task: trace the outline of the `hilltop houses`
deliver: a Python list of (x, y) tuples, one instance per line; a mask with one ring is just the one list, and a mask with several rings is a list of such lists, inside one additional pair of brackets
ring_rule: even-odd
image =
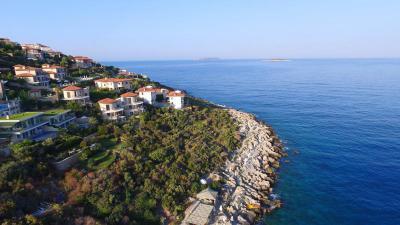
[(67, 128), (70, 124), (74, 123), (75, 119), (76, 119), (75, 115), (71, 110), (65, 109), (51, 109), (53, 110), (48, 110), (44, 112), (44, 115), (45, 119), (49, 121), (49, 125), (59, 128)]
[(184, 108), (185, 104), (185, 99), (186, 95), (184, 92), (177, 90), (173, 91), (172, 91), (167, 94), (168, 100), (168, 101), (170, 104), (170, 106), (176, 109), (180, 109)]
[(17, 142), (21, 141), (25, 139), (30, 139), (35, 141), (39, 141), (54, 137), (56, 136), (56, 132), (49, 127), (49, 121), (45, 119), (43, 112), (25, 112), (17, 114), (0, 118), (0, 135), (4, 137), (4, 136), (8, 136), (12, 142)]
[(86, 104), (90, 103), (89, 88), (90, 87), (87, 87), (83, 88), (71, 85), (72, 86), (68, 86), (62, 89), (63, 93), (63, 100), (66, 101), (71, 101), (76, 102), (83, 105)]
[(93, 60), (91, 58), (84, 56), (75, 56), (74, 59), (75, 63), (75, 67), (80, 68), (89, 68), (93, 66)]
[(45, 57), (44, 52), (40, 50), (40, 47), (38, 47), (32, 44), (21, 44), (22, 50), (24, 50), (26, 55), (28, 59), (37, 60), (43, 60)]
[(132, 73), (134, 72), (129, 72), (128, 70), (124, 69), (120, 69), (118, 73), (118, 76), (122, 76), (126, 78), (130, 78), (134, 79), (143, 78), (144, 76), (140, 74)]
[(107, 98), (106, 98), (98, 101), (99, 106), (102, 113), (103, 119), (109, 120), (113, 120), (117, 121), (120, 120), (124, 120), (125, 118), (123, 111), (124, 110), (119, 101), (115, 99)]
[(46, 88), (50, 87), (49, 86), (49, 77), (41, 68), (37, 68), (23, 65), (14, 65), (15, 75), (16, 79), (22, 79), (26, 80), (27, 83), (41, 87)]
[(28, 139), (36, 141), (40, 141), (44, 140), (48, 138), (52, 138), (56, 137), (58, 132), (57, 128), (66, 128), (75, 121), (76, 118), (74, 113), (70, 110), (64, 109), (54, 109), (43, 112), (26, 112), (9, 115), (0, 118), (0, 137), (8, 137), (11, 142), (18, 142), (23, 140)]
[(153, 105), (157, 104), (157, 102), (161, 102), (165, 100), (169, 91), (166, 89), (160, 88), (156, 88), (152, 86), (148, 86), (140, 88), (136, 91), (139, 93), (139, 96), (145, 103)]
[(43, 64), (42, 66), (42, 70), (48, 74), (50, 79), (57, 80), (57, 81), (61, 81), (65, 79), (66, 75), (66, 71), (64, 67), (60, 66), (47, 64)]
[(0, 42), (2, 42), (6, 44), (13, 45), (17, 44), (17, 43), (12, 41), (8, 38), (0, 38)]
[(95, 84), (97, 88), (102, 89), (118, 91), (125, 90), (131, 90), (132, 88), (131, 79), (121, 78), (103, 78), (101, 79), (95, 80)]
[(120, 102), (124, 109), (124, 112), (125, 116), (130, 116), (138, 114), (143, 112), (144, 110), (143, 103), (144, 102), (139, 100), (138, 95), (137, 93), (129, 92), (122, 94), (119, 99)]
[(20, 101), (19, 99), (16, 99), (12, 100), (0, 100), (0, 117), (4, 117), (19, 113), (20, 113)]
[(138, 114), (144, 111), (143, 102), (138, 100), (138, 94), (130, 92), (121, 95), (120, 98), (115, 99), (107, 98), (98, 101), (103, 118), (107, 120), (112, 120), (121, 121), (126, 119), (124, 118), (134, 115)]
[(60, 53), (53, 50), (48, 46), (41, 44), (36, 44), (21, 44), (22, 50), (24, 50), (26, 55), (28, 59), (37, 60), (43, 60), (47, 54), (51, 56), (59, 55)]

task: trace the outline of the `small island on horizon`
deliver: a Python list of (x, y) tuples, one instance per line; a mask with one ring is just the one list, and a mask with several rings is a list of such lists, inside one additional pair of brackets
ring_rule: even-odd
[(272, 58), (268, 59), (263, 59), (263, 61), (272, 62), (286, 62), (291, 61), (291, 59), (281, 58)]

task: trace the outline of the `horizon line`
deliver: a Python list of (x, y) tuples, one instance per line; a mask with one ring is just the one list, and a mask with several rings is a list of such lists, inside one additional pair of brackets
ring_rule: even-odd
[(111, 59), (109, 60), (97, 60), (95, 61), (102, 62), (122, 62), (143, 61), (197, 61), (202, 62), (200, 61), (206, 62), (227, 61), (232, 60), (230, 61), (245, 60), (271, 60), (275, 59), (290, 60), (351, 60), (349, 59), (356, 60), (382, 60), (393, 59), (391, 60), (399, 59), (400, 61), (400, 56), (398, 57), (303, 57), (296, 57), (290, 58), (282, 57), (260, 58), (224, 58), (212, 57), (208, 58), (186, 59), (178, 59), (180, 58), (172, 59), (136, 59), (126, 60), (128, 59), (120, 60)]

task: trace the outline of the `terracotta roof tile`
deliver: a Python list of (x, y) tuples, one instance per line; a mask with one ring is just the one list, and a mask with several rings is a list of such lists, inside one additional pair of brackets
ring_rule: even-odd
[(102, 99), (98, 101), (98, 103), (105, 104), (111, 104), (117, 102), (117, 100), (109, 98), (104, 98), (106, 99)]
[[(162, 92), (163, 89), (161, 88), (156, 88), (152, 86), (145, 86), (147, 87), (142, 87), (137, 90), (137, 92)], [(165, 88), (164, 90), (166, 90)]]
[(83, 88), (75, 86), (71, 85), (73, 86), (68, 86), (62, 89), (64, 91), (73, 91), (80, 90)]
[(187, 95), (183, 92), (178, 90), (170, 92), (166, 95), (169, 97), (184, 97)]
[(136, 93), (130, 92), (126, 92), (128, 93), (121, 94), (121, 97), (135, 97), (139, 95)]
[(118, 82), (129, 81), (132, 79), (120, 78), (103, 78), (101, 79), (95, 80), (95, 82)]

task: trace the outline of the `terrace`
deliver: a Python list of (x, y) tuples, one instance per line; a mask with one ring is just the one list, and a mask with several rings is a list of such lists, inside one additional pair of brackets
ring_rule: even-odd
[(76, 118), (73, 112), (70, 111), (72, 110), (60, 109), (53, 109), (44, 112), (44, 116), (48, 121), (49, 119), (50, 125), (57, 127), (64, 128), (65, 128), (76, 119)]
[(8, 117), (4, 117), (0, 118), (0, 128), (1, 128), (6, 131), (11, 131), (16, 132), (21, 131), (25, 131), (36, 128), (37, 127), (45, 125), (45, 124), (49, 122), (44, 118), (42, 117), (43, 113), (44, 112), (22, 112), (24, 113), (20, 113), (12, 115), (11, 115), (7, 118)]
[(9, 118), (3, 117), (0, 118), (0, 122), (1, 124), (2, 120), (15, 120), (20, 121), (28, 119), (32, 117), (34, 117), (41, 114), (41, 112), (25, 112), (21, 113), (12, 115), (9, 116)]

